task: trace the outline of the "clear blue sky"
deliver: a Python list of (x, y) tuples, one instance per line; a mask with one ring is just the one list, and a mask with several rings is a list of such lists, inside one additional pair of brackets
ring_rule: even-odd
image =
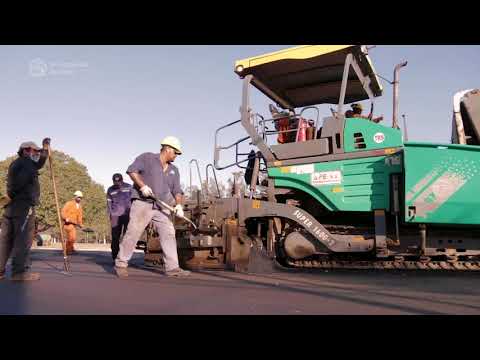
[[(183, 141), (184, 155), (175, 162), (181, 171), (183, 183), (188, 184), (188, 161), (196, 157), (203, 167), (213, 160), (214, 129), (239, 118), (241, 82), (233, 71), (235, 60), (289, 47), (280, 45), (250, 46), (216, 46), (0, 46), (0, 113), (2, 128), (0, 159), (14, 154), (22, 141), (33, 140), (39, 143), (44, 136), (52, 137), (52, 147), (71, 155), (87, 167), (92, 178), (105, 186), (110, 186), (113, 172), (124, 172), (136, 156), (145, 151), (159, 152), (160, 140), (167, 135), (176, 135)], [(406, 114), (410, 140), (438, 142), (449, 142), (451, 129), (452, 97), (458, 90), (480, 87), (480, 46), (378, 46), (369, 52), (374, 65), (380, 75), (392, 80), (394, 65), (408, 59), (409, 65), (402, 70), (400, 81), (400, 114)], [(382, 80), (385, 95), (377, 101), (375, 114), (383, 114), (387, 120), (384, 124), (391, 124), (392, 106), (392, 90), (390, 85)], [(38, 59), (49, 68), (45, 76), (39, 76), (38, 66), (30, 70), (31, 62)], [(254, 101), (254, 109), (266, 114), (268, 101), (261, 100), (259, 96)], [(322, 109), (322, 117), (329, 115), (328, 106)], [(238, 137), (244, 136), (244, 131), (239, 128)], [(226, 179), (230, 170), (220, 177)]]

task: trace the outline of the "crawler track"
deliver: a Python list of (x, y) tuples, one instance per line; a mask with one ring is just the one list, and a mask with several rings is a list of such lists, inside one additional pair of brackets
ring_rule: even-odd
[(286, 260), (287, 265), (296, 268), (315, 268), (329, 270), (341, 269), (362, 270), (404, 270), (427, 271), (459, 271), (463, 272), (474, 271), (480, 271), (480, 261), (411, 261), (403, 260), (399, 261), (395, 260), (359, 261), (331, 260), (299, 260), (295, 261), (291, 260)]

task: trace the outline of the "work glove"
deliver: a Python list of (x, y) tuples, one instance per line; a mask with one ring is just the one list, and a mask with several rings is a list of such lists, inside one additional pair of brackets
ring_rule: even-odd
[(44, 138), (42, 141), (43, 150), (44, 148), (45, 150), (49, 148), (48, 147), (50, 146), (50, 143), (51, 139), (49, 138)]
[(174, 210), (175, 214), (179, 217), (184, 217), (184, 213), (183, 208), (181, 204), (177, 204), (174, 208)]
[(144, 185), (140, 190), (143, 196), (149, 198), (147, 197), (152, 197), (154, 194), (152, 190), (148, 185)]

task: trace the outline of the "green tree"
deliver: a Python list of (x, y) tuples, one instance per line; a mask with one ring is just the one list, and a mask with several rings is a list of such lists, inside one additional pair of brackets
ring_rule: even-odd
[[(98, 238), (110, 237), (110, 225), (106, 208), (106, 199), (105, 190), (103, 186), (93, 181), (89, 175), (86, 167), (78, 162), (72, 157), (60, 151), (52, 151), (53, 164), (60, 209), (68, 201), (73, 199), (73, 193), (77, 190), (82, 191), (84, 196), (82, 203), (84, 216), (84, 225), (93, 229)], [(39, 178), (41, 191), (40, 200), (40, 204), (36, 210), (38, 226), (39, 230), (51, 229), (58, 235), (58, 220), (56, 207), (48, 160), (39, 173)], [(6, 178), (9, 165), (17, 156), (12, 156), (0, 162), (0, 193), (5, 193), (6, 189)], [(83, 235), (79, 233), (79, 239)], [(3, 209), (1, 209), (0, 214), (3, 213)]]

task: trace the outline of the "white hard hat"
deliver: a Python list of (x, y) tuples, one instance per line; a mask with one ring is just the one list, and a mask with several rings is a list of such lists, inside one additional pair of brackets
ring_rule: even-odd
[(83, 198), (83, 193), (80, 191), (76, 191), (74, 194), (75, 197), (79, 197)]
[(32, 141), (27, 141), (29, 142), (24, 142), (20, 145), (20, 149), (29, 148), (31, 148), (38, 151), (42, 149)]
[(178, 138), (171, 136), (166, 136), (161, 143), (162, 146), (165, 145), (172, 147), (179, 155), (182, 154), (181, 145), (181, 144)]

